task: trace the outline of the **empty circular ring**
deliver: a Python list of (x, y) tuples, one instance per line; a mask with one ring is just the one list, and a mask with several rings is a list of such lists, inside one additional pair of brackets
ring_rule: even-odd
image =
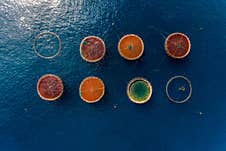
[[(192, 95), (192, 85), (190, 80), (184, 76), (178, 75), (180, 76), (175, 76), (168, 80), (166, 87), (166, 94), (168, 98), (171, 102), (179, 104), (187, 102), (191, 97)], [(170, 84), (173, 80), (174, 80), (177, 79), (182, 79), (186, 81), (188, 83), (190, 91), (189, 92), (188, 96), (184, 99), (183, 100), (179, 100), (179, 101), (172, 98), (169, 93), (168, 89)]]
[[(34, 42), (33, 48), (36, 54), (40, 57), (46, 59), (50, 59), (54, 58), (59, 55), (60, 52), (62, 48), (62, 42), (59, 36), (53, 32), (43, 32), (39, 34), (35, 37)], [(55, 54), (48, 56), (42, 54), (38, 52), (37, 47), (37, 43), (39, 42), (37, 42), (40, 37), (44, 35), (51, 35), (55, 37), (58, 41), (59, 44), (57, 52)]]

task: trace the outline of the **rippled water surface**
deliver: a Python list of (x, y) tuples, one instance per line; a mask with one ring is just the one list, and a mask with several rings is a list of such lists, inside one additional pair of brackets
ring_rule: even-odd
[[(226, 0), (193, 0), (185, 1), (173, 0), (169, 1), (161, 0), (0, 0), (0, 7), (0, 147), (0, 151), (31, 151), (47, 149), (56, 150), (127, 150), (131, 151), (144, 150), (177, 151), (175, 150), (192, 151), (208, 150), (222, 151), (226, 150), (226, 109), (226, 90), (225, 86), (226, 80), (226, 73), (224, 69), (226, 57)], [(36, 84), (39, 77), (48, 73), (52, 73), (58, 75), (64, 80), (65, 92), (61, 100), (55, 103), (50, 103), (40, 100), (36, 92)], [(177, 74), (186, 76), (192, 81), (193, 91), (192, 99), (187, 103), (180, 105), (170, 103), (167, 99), (165, 93), (165, 86), (168, 79)], [(191, 53), (187, 58), (181, 61), (175, 61), (166, 56), (164, 50), (164, 41), (167, 34), (178, 31), (187, 34), (190, 38), (192, 45)], [(106, 94), (102, 102), (92, 105), (82, 102), (78, 94), (78, 88), (82, 79), (91, 75), (99, 76), (106, 84)], [(54, 32), (59, 36), (62, 42), (62, 48), (60, 54), (53, 59), (48, 60), (38, 57), (33, 50), (34, 38), (42, 32)], [(94, 64), (87, 63), (80, 58), (79, 47), (82, 38), (90, 35), (100, 36), (106, 42), (107, 54), (103, 60)], [(122, 59), (117, 51), (117, 44), (121, 36), (131, 33), (139, 35), (145, 42), (145, 52), (141, 59), (133, 62), (129, 62)], [(127, 83), (133, 78), (138, 76), (145, 77), (153, 84), (153, 96), (150, 102), (144, 105), (136, 105), (130, 102), (126, 95)], [(56, 39), (47, 38), (47, 40), (40, 39), (39, 49), (46, 48), (56, 50), (59, 44)]]

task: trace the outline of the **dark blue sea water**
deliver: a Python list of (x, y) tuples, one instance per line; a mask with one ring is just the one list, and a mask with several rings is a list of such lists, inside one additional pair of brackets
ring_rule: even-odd
[[(220, 0), (127, 0), (0, 0), (0, 151), (72, 150), (79, 151), (92, 150), (107, 151), (147, 151), (151, 150), (166, 151), (226, 151), (226, 72), (224, 68), (226, 64), (226, 0)], [(51, 103), (40, 100), (36, 92), (36, 84), (39, 77), (48, 73), (59, 75), (64, 80), (65, 92), (62, 98), (57, 102)], [(185, 75), (192, 81), (193, 91), (192, 99), (188, 102), (180, 105), (169, 102), (165, 94), (165, 86), (168, 79), (175, 75)], [(39, 57), (34, 53), (33, 48), (34, 37), (42, 31), (51, 31), (59, 35), (62, 41), (62, 50), (59, 56), (50, 60), (46, 60)], [(183, 61), (175, 61), (166, 56), (164, 49), (164, 39), (171, 32), (183, 32), (189, 36), (192, 44), (191, 54)], [(105, 83), (107, 92), (102, 102), (90, 105), (82, 102), (78, 94), (78, 88), (82, 79), (92, 75), (99, 76)], [(107, 47), (107, 54), (101, 62), (93, 64), (87, 63), (81, 59), (79, 52), (79, 46), (82, 39), (90, 35), (95, 35), (103, 38)], [(145, 42), (145, 52), (141, 59), (133, 62), (128, 62), (121, 58), (117, 50), (117, 44), (121, 36), (131, 33), (139, 35)], [(149, 80), (153, 86), (153, 96), (150, 102), (144, 105), (135, 105), (128, 100), (126, 93), (127, 84), (133, 77), (142, 76)]]

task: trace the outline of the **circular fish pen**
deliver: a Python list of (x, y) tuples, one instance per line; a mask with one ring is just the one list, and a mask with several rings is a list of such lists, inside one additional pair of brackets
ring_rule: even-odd
[(118, 44), (118, 49), (119, 53), (124, 59), (129, 60), (134, 60), (139, 59), (142, 55), (144, 51), (144, 45), (143, 40), (138, 36), (133, 34), (130, 34), (123, 36), (120, 40)]
[(46, 74), (39, 79), (37, 83), (37, 92), (41, 99), (48, 101), (54, 101), (58, 99), (62, 96), (64, 88), (63, 83), (60, 77), (57, 76), (52, 74)]
[(143, 78), (135, 78), (133, 79), (132, 79), (129, 83), (127, 87), (127, 94), (130, 100), (135, 103), (140, 104), (141, 104), (145, 103), (149, 101), (152, 95), (152, 86), (150, 82)]
[(61, 51), (62, 47), (62, 42), (59, 36), (53, 32), (42, 32), (35, 37), (34, 42), (33, 48), (36, 55), (42, 58), (47, 59), (52, 59), (59, 55)]
[(97, 62), (101, 60), (105, 55), (106, 51), (106, 47), (104, 41), (100, 38), (96, 36), (87, 36), (89, 37), (85, 37), (82, 41), (80, 45), (80, 54), (83, 59), (88, 62)]
[(166, 85), (166, 94), (168, 98), (171, 102), (179, 104), (187, 102), (191, 97), (192, 95), (192, 85), (190, 80), (184, 76), (182, 76), (178, 75), (180, 76), (175, 76), (169, 79)]
[(180, 59), (184, 58), (190, 53), (191, 45), (190, 40), (187, 35), (184, 35), (186, 34), (175, 32), (177, 33), (173, 33), (168, 36), (165, 41), (165, 49), (167, 54), (171, 57), (175, 59)]
[(79, 93), (82, 100), (88, 103), (94, 103), (100, 101), (104, 95), (105, 91), (105, 86), (103, 81), (97, 77), (88, 77), (86, 78), (81, 82), (79, 90)]

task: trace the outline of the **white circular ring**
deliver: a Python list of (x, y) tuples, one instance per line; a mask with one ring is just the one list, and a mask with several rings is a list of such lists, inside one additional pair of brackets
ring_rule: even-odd
[[(181, 104), (186, 102), (191, 98), (192, 94), (192, 85), (190, 80), (184, 76), (178, 75), (179, 76), (175, 76), (168, 80), (168, 81), (166, 85), (166, 94), (169, 100), (174, 103)], [(170, 84), (173, 80), (175, 80), (176, 79), (184, 79), (189, 85), (189, 90), (190, 88), (189, 95), (183, 100), (178, 101), (172, 98), (169, 93), (168, 88)]]
[[(34, 42), (33, 48), (36, 54), (40, 57), (46, 59), (52, 59), (59, 55), (60, 52), (62, 48), (62, 42), (59, 36), (53, 32), (43, 32), (39, 34), (35, 37)], [(50, 56), (45, 56), (39, 53), (36, 47), (37, 47), (37, 41), (41, 36), (45, 35), (48, 34), (52, 35), (57, 38), (59, 45), (58, 50), (54, 55)]]

